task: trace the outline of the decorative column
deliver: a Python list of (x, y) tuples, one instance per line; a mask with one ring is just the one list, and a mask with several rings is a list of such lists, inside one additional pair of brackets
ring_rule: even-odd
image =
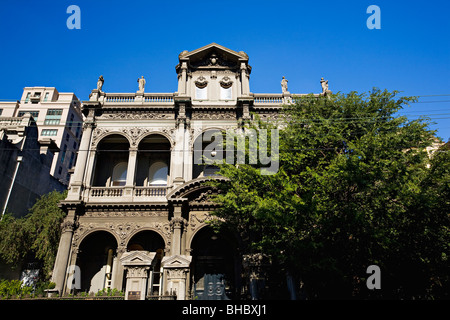
[(171, 248), (170, 253), (172, 255), (163, 257), (161, 262), (164, 272), (164, 291), (177, 295), (177, 300), (182, 300), (186, 299), (186, 294), (187, 290), (186, 285), (189, 272), (189, 268), (192, 258), (191, 256), (183, 255), (180, 253), (185, 246), (181, 244), (183, 232), (188, 223), (186, 219), (182, 218), (182, 206), (185, 199), (179, 199), (179, 201), (173, 204), (174, 212), (170, 223), (172, 234)]
[(187, 73), (187, 61), (183, 61), (182, 63), (181, 61), (181, 73), (179, 76), (178, 90), (178, 94), (181, 96), (186, 94)]
[(192, 134), (190, 124), (189, 122), (184, 131), (184, 150), (185, 150), (183, 155), (184, 159), (184, 177), (185, 181), (189, 181), (192, 180), (193, 162), (193, 151), (191, 147), (190, 142), (192, 138)]
[[(71, 181), (67, 198), (67, 200), (79, 200), (82, 192), (82, 188), (84, 175), (87, 164), (88, 153), (89, 154), (92, 131), (95, 126), (95, 122), (94, 118), (95, 108), (99, 105), (95, 105), (94, 108), (89, 109), (87, 118), (83, 126), (83, 134), (79, 148), (76, 166)], [(85, 108), (89, 108), (89, 106)]]
[(68, 214), (61, 226), (62, 231), (61, 235), (54, 267), (52, 276), (52, 280), (56, 285), (55, 289), (58, 290), (59, 294), (62, 294), (64, 290), (64, 286), (66, 277), (66, 273), (71, 252), (72, 238), (74, 229), (76, 228), (77, 224), (74, 220), (75, 218), (75, 209), (68, 209)]
[(133, 196), (133, 193), (135, 176), (137, 157), (137, 147), (130, 147), (129, 150), (129, 154), (127, 172), (126, 184), (124, 190), (124, 196), (130, 200), (132, 200)]
[(184, 227), (188, 223), (186, 219), (182, 218), (182, 203), (175, 203), (173, 209), (174, 207), (174, 215), (170, 222), (170, 226), (172, 231), (171, 252), (172, 255), (177, 255), (181, 254), (181, 245), (182, 231)]
[(242, 92), (242, 96), (247, 96), (250, 94), (249, 85), (249, 76), (247, 71), (247, 67), (245, 62), (241, 62), (240, 71), (241, 69), (241, 76)]
[(175, 141), (175, 145), (172, 149), (171, 154), (171, 173), (174, 189), (178, 186), (183, 184), (186, 180), (184, 169), (185, 152), (186, 134), (187, 129), (189, 121), (187, 113), (187, 109), (190, 103), (190, 97), (182, 97), (178, 96), (180, 97), (175, 97), (175, 103), (178, 108), (178, 112), (176, 122)]
[(90, 152), (88, 157), (87, 162), (86, 174), (83, 181), (84, 185), (86, 188), (91, 187), (91, 186), (93, 179), (92, 175), (94, 171), (95, 164), (97, 159), (97, 152), (96, 147), (90, 147), (92, 148)]
[(112, 271), (112, 288), (114, 289), (121, 290), (123, 285), (122, 283), (123, 281), (123, 277), (124, 267), (120, 260), (125, 252), (126, 252), (126, 247), (124, 246), (119, 246), (116, 251), (116, 257), (114, 257)]

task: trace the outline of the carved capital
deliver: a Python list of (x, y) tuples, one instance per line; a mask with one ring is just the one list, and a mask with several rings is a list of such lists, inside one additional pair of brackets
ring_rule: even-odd
[(135, 266), (129, 267), (131, 266), (125, 266), (125, 268), (127, 271), (127, 278), (147, 278), (147, 273), (150, 268), (151, 267), (143, 266)]
[(178, 269), (179, 268), (176, 268), (172, 269), (167, 269), (168, 271), (168, 276), (169, 280), (180, 279), (186, 279), (187, 275), (187, 274), (189, 271), (189, 269), (182, 268)]
[(72, 232), (77, 228), (79, 224), (77, 221), (69, 220), (64, 220), (62, 224), (61, 225), (61, 229), (62, 233), (67, 232)]
[(173, 217), (170, 222), (170, 226), (172, 230), (176, 228), (181, 229), (185, 226), (189, 225), (188, 224), (187, 220), (183, 218), (179, 217)]

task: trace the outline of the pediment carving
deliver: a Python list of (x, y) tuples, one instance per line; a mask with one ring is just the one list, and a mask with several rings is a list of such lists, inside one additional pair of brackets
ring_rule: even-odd
[(127, 266), (149, 266), (151, 265), (156, 254), (155, 252), (141, 251), (132, 251), (128, 252), (125, 252), (120, 259), (122, 265)]
[(189, 266), (192, 260), (192, 256), (182, 255), (175, 255), (171, 256), (163, 257), (161, 264), (164, 268), (189, 268)]
[(201, 59), (197, 61), (192, 62), (191, 65), (192, 67), (201, 69), (202, 68), (228, 68), (233, 69), (238, 67), (237, 63), (228, 59), (227, 58), (226, 56), (215, 51), (212, 51), (212, 52), (206, 55)]

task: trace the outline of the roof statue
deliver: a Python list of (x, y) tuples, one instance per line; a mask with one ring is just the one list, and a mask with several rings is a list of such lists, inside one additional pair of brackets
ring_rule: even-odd
[(288, 93), (288, 81), (283, 75), (281, 83), (282, 90), (282, 93)]
[(137, 80), (139, 88), (138, 92), (142, 92), (144, 91), (146, 82), (144, 76), (140, 76), (142, 77), (137, 79)]
[(322, 77), (320, 82), (322, 87), (322, 93), (324, 94), (328, 92), (329, 91), (328, 80), (324, 80), (324, 78)]
[(97, 83), (97, 90), (102, 91), (102, 88), (104, 83), (104, 79), (102, 75), (101, 75), (98, 80)]

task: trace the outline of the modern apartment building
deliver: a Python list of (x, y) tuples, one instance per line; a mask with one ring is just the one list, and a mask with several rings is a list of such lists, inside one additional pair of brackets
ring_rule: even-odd
[(38, 129), (39, 139), (44, 138), (49, 138), (54, 141), (60, 150), (53, 159), (50, 174), (67, 186), (70, 178), (70, 170), (75, 164), (77, 152), (81, 139), (83, 117), (81, 111), (81, 103), (74, 93), (66, 93), (58, 92), (56, 88), (52, 87), (25, 87), (20, 101), (12, 102), (0, 102), (0, 117), (21, 117), (29, 112), (32, 116)]

